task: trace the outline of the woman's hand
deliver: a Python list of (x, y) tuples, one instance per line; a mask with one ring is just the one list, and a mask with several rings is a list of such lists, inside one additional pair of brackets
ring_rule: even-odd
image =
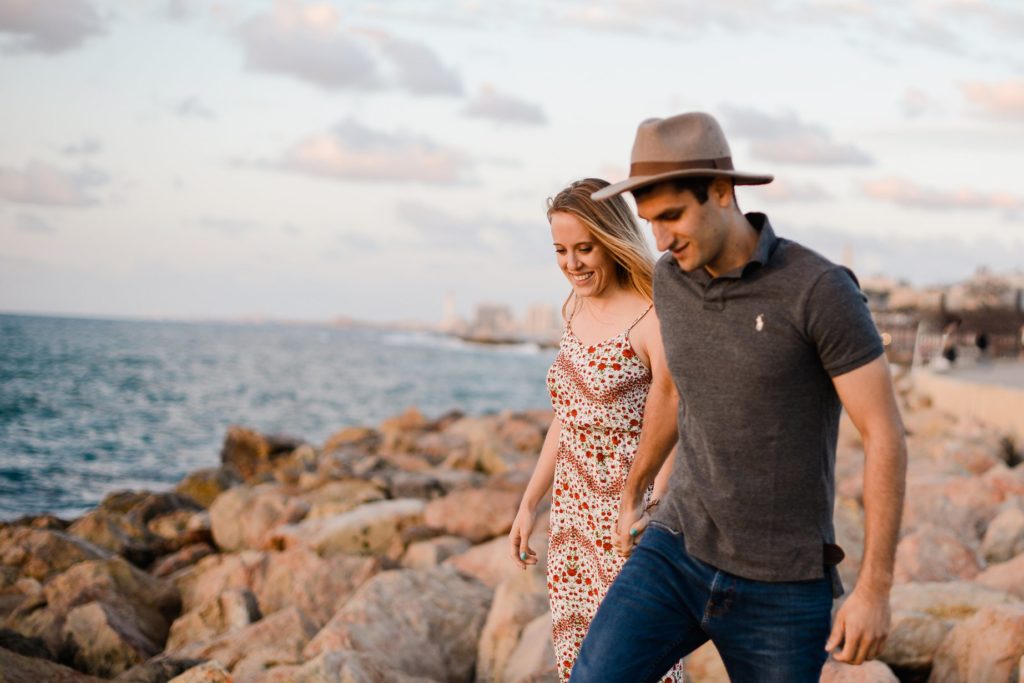
[(517, 565), (524, 570), (529, 565), (538, 564), (538, 554), (529, 547), (529, 538), (533, 531), (536, 520), (536, 511), (527, 507), (521, 506), (513, 522), (509, 536), (512, 556)]

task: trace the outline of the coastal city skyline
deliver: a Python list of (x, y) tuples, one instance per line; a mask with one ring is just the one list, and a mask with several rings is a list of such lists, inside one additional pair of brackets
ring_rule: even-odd
[(477, 301), (499, 302), (521, 312), (534, 303), (560, 304), (568, 287), (555, 266), (545, 216), (545, 199), (579, 176), (624, 177), (635, 126), (644, 118), (705, 109), (721, 119), (739, 169), (776, 174), (775, 184), (739, 191), (741, 208), (767, 211), (777, 231), (840, 262), (849, 250), (859, 277), (888, 276), (923, 286), (964, 280), (982, 266), (1006, 273), (1024, 261), (1024, 196), (1014, 183), (1024, 146), (1024, 52), (1018, 45), (1024, 10), (1011, 1), (923, 0), (898, 5), (873, 0), (686, 3), (646, 0), (525, 2), (513, 7), (479, 2), (162, 0), (127, 5), (113, 0), (0, 1), (0, 89), (7, 125), (0, 127), (0, 312), (190, 319), (438, 321), (445, 291), (459, 292), (460, 315), (469, 317)]

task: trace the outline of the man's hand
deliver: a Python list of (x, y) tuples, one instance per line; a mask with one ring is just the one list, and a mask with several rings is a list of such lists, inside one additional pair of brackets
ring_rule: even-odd
[(891, 616), (888, 591), (861, 592), (856, 589), (842, 605), (836, 615), (832, 630), (825, 648), (830, 653), (842, 644), (842, 650), (833, 654), (837, 661), (857, 665), (877, 657), (881, 652), (889, 632)]

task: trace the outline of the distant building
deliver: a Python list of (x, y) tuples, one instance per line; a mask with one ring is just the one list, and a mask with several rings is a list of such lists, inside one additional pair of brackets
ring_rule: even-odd
[(556, 307), (548, 304), (536, 304), (528, 307), (522, 326), (522, 332), (526, 338), (544, 344), (550, 344), (557, 343), (562, 331), (562, 323), (560, 315)]

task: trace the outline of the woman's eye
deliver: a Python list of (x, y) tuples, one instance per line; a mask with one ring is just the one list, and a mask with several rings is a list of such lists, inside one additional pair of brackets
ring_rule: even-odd
[(592, 250), (593, 249), (589, 247), (585, 247), (578, 250), (582, 253), (590, 253)]

